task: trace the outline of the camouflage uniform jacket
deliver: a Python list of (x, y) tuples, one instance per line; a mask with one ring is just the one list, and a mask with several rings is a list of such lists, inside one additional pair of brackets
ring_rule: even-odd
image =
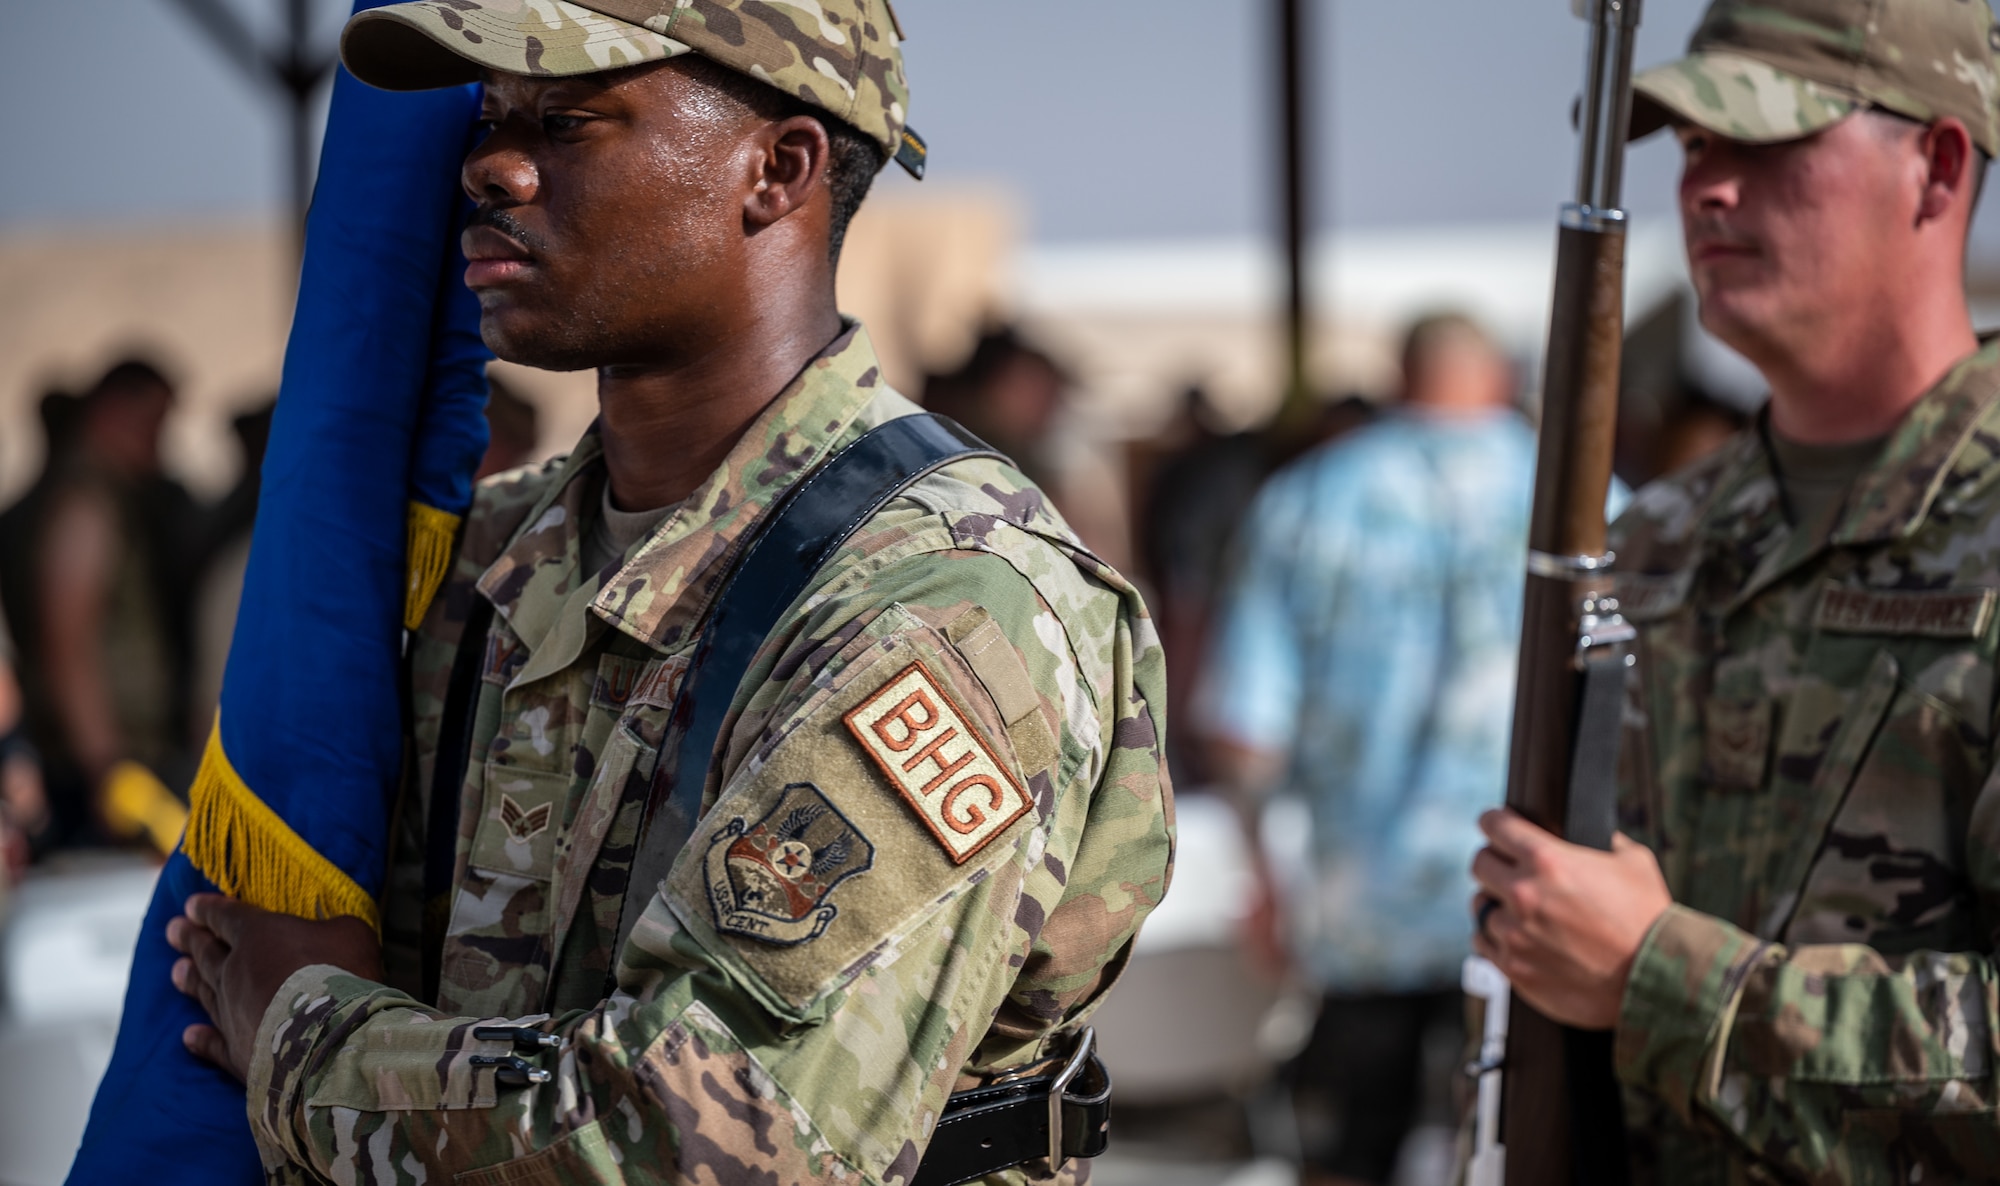
[(1633, 966), (1616, 1033), (1617, 1071), (1627, 1087), (1637, 1181), (1895, 1183), (2000, 1179), (2000, 1086), (1995, 1079), (1995, 927), (2000, 918), (2000, 775), (1995, 759), (1996, 591), (2000, 591), (2000, 342), (1989, 341), (1914, 405), (1843, 503), (1792, 526), (1759, 433), (1745, 433), (1690, 470), (1644, 489), (1613, 531), (1623, 609), (1640, 633), (1623, 745), (1622, 827), (1657, 852), (1676, 903), (1647, 936)]
[[(413, 663), (416, 775), (402, 809), (385, 909), (390, 986), (315, 966), (292, 976), (267, 1011), (250, 1077), (250, 1120), (275, 1179), (389, 1182), (901, 1182), (911, 1177), (949, 1092), (1065, 1050), (1050, 1035), (1074, 1027), (1107, 990), (1168, 879), (1172, 805), (1163, 760), (1163, 659), (1134, 588), (1085, 550), (1021, 474), (990, 458), (952, 463), (888, 504), (825, 567), (767, 640), (731, 705), (693, 836), (648, 900), (605, 1000), (622, 869), (630, 866), (644, 786), (708, 605), (746, 532), (806, 470), (871, 427), (916, 409), (884, 385), (866, 334), (852, 327), (770, 405), (714, 474), (647, 539), (602, 572), (579, 572), (580, 541), (599, 505), (604, 471), (594, 430), (567, 459), (482, 485), (450, 584), (419, 634)], [(456, 875), (436, 1003), (417, 999), (424, 799), (449, 668), (474, 590), (495, 604), (456, 843)], [(521, 1052), (553, 1081), (514, 1089), (474, 1059), (516, 1053), (512, 1043), (475, 1037), (477, 1024), (502, 1020), (557, 1036), (557, 1048)]]

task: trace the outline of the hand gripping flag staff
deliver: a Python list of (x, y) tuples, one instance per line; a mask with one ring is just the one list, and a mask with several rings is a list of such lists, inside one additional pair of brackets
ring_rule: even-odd
[(174, 953), (163, 932), (191, 893), (217, 889), (258, 906), (308, 917), (355, 915), (377, 925), (391, 809), (403, 763), (400, 670), (403, 629), (418, 624), (447, 570), (457, 525), (471, 502), (471, 476), (486, 444), (484, 362), (476, 301), (464, 287), (456, 237), (465, 209), (457, 177), (476, 127), (478, 88), (395, 94), (366, 87), (342, 70), (336, 78), (246, 578), (216, 722), (196, 779), (187, 834), (161, 875), (138, 942), (115, 1049), (69, 1178), (70, 1186), (262, 1183), (263, 1171), (247, 1125), (244, 1087), (184, 1049), (181, 1034), (203, 1011), (169, 982)]

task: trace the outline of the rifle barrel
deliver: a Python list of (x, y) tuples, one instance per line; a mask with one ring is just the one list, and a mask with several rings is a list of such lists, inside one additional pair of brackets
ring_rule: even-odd
[(1629, 129), (1631, 96), (1630, 83), (1633, 48), (1640, 20), (1642, 0), (1595, 0), (1590, 17), (1591, 29), (1584, 92), (1576, 204), (1592, 210), (1617, 210), (1621, 204), (1625, 140)]
[[(1592, 824), (1572, 825), (1571, 781), (1584, 674), (1584, 620), (1609, 590), (1605, 504), (1611, 477), (1623, 335), (1625, 216), (1619, 207), (1625, 141), (1629, 125), (1631, 56), (1641, 0), (1592, 0), (1590, 41), (1584, 93), (1577, 200), (1562, 210), (1545, 375), (1507, 802), (1527, 818), (1573, 840), (1608, 846), (1608, 831)], [(1515, 996), (1511, 1000), (1501, 1120), (1506, 1175), (1513, 1183), (1597, 1185), (1624, 1181), (1625, 1171), (1619, 1089), (1611, 1070), (1609, 1035), (1565, 1030)]]

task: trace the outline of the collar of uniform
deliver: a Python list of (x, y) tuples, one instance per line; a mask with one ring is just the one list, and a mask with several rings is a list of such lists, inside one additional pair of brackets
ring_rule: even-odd
[(1975, 450), (1967, 450), (2000, 391), (2000, 335), (1984, 335), (1979, 350), (1959, 363), (1907, 412), (1875, 464), (1859, 478), (1829, 542), (1843, 547), (1891, 541), (1914, 533), (1953, 474), (1970, 467), (1983, 472), (1994, 464), (1997, 448), (1990, 443)]
[(1915, 532), (1955, 472), (1970, 467), (1983, 476), (1993, 468), (2000, 447), (1969, 449), (1968, 443), (1984, 438), (1976, 431), (2000, 391), (2000, 342), (1987, 340), (1978, 352), (1959, 363), (1907, 412), (1876, 462), (1858, 478), (1843, 507), (1814, 522), (1790, 524), (1786, 517), (1775, 468), (1762, 438), (1768, 422), (1768, 406), (1760, 412), (1757, 431), (1742, 436), (1729, 478), (1718, 487), (1706, 513), (1704, 566), (1733, 574), (1715, 587), (1727, 590), (1720, 610), (1729, 614), (1830, 547), (1854, 547), (1886, 542)]
[[(601, 462), (602, 446), (594, 423), (558, 470), (546, 493), (523, 520), (524, 525), (479, 579), (476, 586), (531, 654), (540, 651), (562, 617), (562, 608), (581, 584), (594, 580), (595, 574), (580, 573), (582, 527), (596, 510), (590, 499), (597, 494), (595, 485), (576, 480)], [(549, 596), (524, 596), (532, 588)]]
[(1727, 507), (1726, 529), (1710, 552), (1708, 562), (1712, 567), (1725, 558), (1733, 567), (1722, 569), (1734, 574), (1724, 587), (1734, 588), (1723, 608), (1729, 614), (1827, 548), (1830, 532), (1840, 516), (1839, 506), (1831, 507), (1810, 521), (1794, 522), (1789, 514), (1769, 437), (1769, 403), (1758, 411), (1753, 431), (1744, 435), (1745, 456), (1738, 467), (1735, 482), (1720, 505)]
[(1775, 474), (1758, 431), (1741, 433), (1720, 448), (1715, 463), (1721, 476), (1700, 500), (1701, 509), (1695, 513), (1696, 526), (1689, 539), (1699, 567), (1714, 578), (1703, 582), (1702, 588), (1724, 598), (1724, 610), (1744, 597), (1760, 576), (1770, 577), (1772, 559), (1795, 534), (1788, 526)]
[(721, 464), (603, 588), (591, 604), (594, 611), (617, 629), (652, 647), (669, 650), (684, 642), (716, 593), (739, 544), (783, 492), (857, 431), (856, 418), (884, 390), (878, 359), (865, 330), (850, 319), (844, 332), (803, 370), (767, 407)]

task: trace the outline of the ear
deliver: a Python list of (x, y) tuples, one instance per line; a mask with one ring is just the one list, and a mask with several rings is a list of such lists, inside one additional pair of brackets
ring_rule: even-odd
[(1965, 124), (1956, 117), (1944, 117), (1925, 128), (1920, 140), (1926, 166), (1926, 175), (1918, 212), (1918, 222), (1939, 219), (1958, 205), (1969, 205), (1974, 198), (1974, 147)]
[(815, 189), (819, 187), (830, 164), (830, 142), (823, 123), (809, 115), (796, 115), (767, 125), (759, 138), (761, 157), (750, 193), (745, 197), (744, 210), (746, 226), (751, 233), (771, 225), (806, 205)]

